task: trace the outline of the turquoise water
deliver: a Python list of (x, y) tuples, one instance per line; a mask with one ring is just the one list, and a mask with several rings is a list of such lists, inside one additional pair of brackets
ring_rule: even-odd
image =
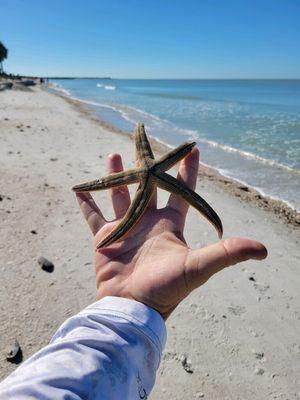
[(162, 141), (171, 145), (176, 145), (188, 139), (196, 139), (200, 147), (202, 162), (216, 168), (223, 174), (256, 188), (263, 193), (275, 198), (280, 198), (300, 211), (300, 80), (122, 80), (77, 79), (53, 81), (58, 90), (62, 90), (64, 94), (85, 101), (100, 118), (122, 130), (132, 132), (136, 121), (144, 122), (148, 133)]

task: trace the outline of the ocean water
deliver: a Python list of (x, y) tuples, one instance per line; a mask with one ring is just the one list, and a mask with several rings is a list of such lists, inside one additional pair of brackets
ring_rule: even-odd
[(263, 194), (285, 201), (294, 208), (300, 211), (300, 80), (150, 80), (77, 79), (73, 80), (53, 80), (56, 89), (67, 95), (87, 103), (99, 118), (126, 132), (133, 132), (135, 123), (139, 121), (145, 124), (147, 132), (161, 141), (173, 146), (190, 139), (196, 140), (200, 148), (202, 162), (217, 169), (224, 175), (256, 188)]

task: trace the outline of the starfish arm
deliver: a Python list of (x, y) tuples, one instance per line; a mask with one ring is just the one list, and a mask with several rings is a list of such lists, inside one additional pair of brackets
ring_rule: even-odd
[(136, 194), (127, 212), (124, 217), (117, 226), (115, 226), (108, 236), (103, 239), (96, 247), (98, 249), (106, 247), (112, 243), (120, 239), (137, 223), (139, 219), (142, 215), (146, 208), (150, 200), (151, 195), (153, 192), (154, 188), (153, 184), (148, 177), (145, 181), (141, 182), (136, 192)]
[(187, 155), (187, 154), (191, 152), (196, 143), (194, 142), (189, 142), (181, 145), (169, 152), (165, 155), (158, 159), (155, 163), (154, 169), (157, 171), (166, 171)]
[(108, 189), (114, 187), (126, 185), (138, 182), (141, 178), (137, 169), (133, 169), (123, 172), (115, 173), (111, 174), (106, 177), (92, 181), (76, 185), (72, 189), (73, 191), (78, 192), (83, 192), (98, 191)]
[(218, 233), (219, 238), (221, 238), (223, 233), (223, 229), (221, 220), (217, 214), (212, 208), (204, 199), (182, 182), (179, 181), (173, 177), (166, 173), (160, 173), (159, 175), (155, 175), (157, 180), (157, 185), (161, 188), (178, 195), (183, 197), (187, 202), (201, 213), (207, 220), (213, 224), (216, 229)]
[(143, 124), (139, 123), (136, 127), (135, 134), (135, 140), (138, 158), (138, 159), (142, 166), (147, 165), (147, 162), (149, 159), (154, 160), (154, 156), (149, 142), (146, 134), (145, 129)]

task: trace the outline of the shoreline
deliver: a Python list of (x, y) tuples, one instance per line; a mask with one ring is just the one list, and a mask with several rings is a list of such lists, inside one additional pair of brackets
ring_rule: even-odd
[[(300, 213), (283, 200), (273, 198), (248, 185), (233, 178), (223, 175), (216, 169), (203, 163), (200, 161), (199, 166), (198, 179), (204, 179), (214, 183), (221, 189), (245, 202), (252, 204), (262, 209), (272, 213), (285, 223), (296, 227), (300, 227)], [(51, 90), (45, 89), (48, 92), (63, 99), (97, 123), (105, 129), (113, 133), (126, 136), (132, 139), (132, 133), (122, 131), (109, 124), (102, 120), (89, 108), (88, 104), (62, 94), (57, 90), (51, 87)], [(170, 150), (171, 146), (162, 142), (158, 139), (150, 135), (149, 136), (150, 142), (153, 148), (158, 154), (162, 154)]]
[[(123, 157), (124, 169), (134, 166), (133, 144), (128, 135), (102, 128), (91, 112), (37, 87), (31, 91), (6, 91), (0, 93), (0, 161), (1, 173), (0, 214), (2, 223), (0, 233), (1, 284), (0, 299), (0, 330), (1, 342), (0, 377), (4, 378), (19, 365), (7, 361), (5, 355), (16, 339), (20, 344), (24, 361), (48, 343), (53, 334), (64, 321), (95, 301), (95, 276), (93, 268), (94, 250), (90, 231), (82, 216), (71, 188), (74, 184), (104, 175), (107, 170), (107, 156), (112, 150), (119, 151)], [(238, 266), (224, 269), (195, 291), (178, 306), (167, 322), (168, 339), (157, 375), (157, 382), (150, 399), (194, 399), (200, 391), (207, 398), (239, 398), (257, 400), (270, 398), (270, 391), (279, 398), (295, 398), (295, 392), (300, 393), (299, 348), (300, 295), (299, 290), (299, 230), (290, 224), (286, 224), (272, 213), (232, 195), (221, 178), (202, 168), (196, 189), (221, 216), (224, 227), (224, 238), (240, 236), (263, 242), (269, 251), (269, 257), (261, 262), (249, 261)], [(187, 215), (184, 237), (190, 249), (211, 245), (218, 240), (214, 228), (191, 207)], [(107, 220), (115, 219), (109, 193), (104, 191), (92, 194)], [(41, 255), (55, 264), (52, 272), (44, 271), (37, 262)], [(165, 205), (169, 197), (168, 191), (159, 191), (158, 207)], [(188, 359), (194, 373), (187, 373), (181, 359)], [(159, 143), (152, 141), (155, 152), (165, 150)], [(134, 193), (135, 185), (130, 185), (130, 192)]]

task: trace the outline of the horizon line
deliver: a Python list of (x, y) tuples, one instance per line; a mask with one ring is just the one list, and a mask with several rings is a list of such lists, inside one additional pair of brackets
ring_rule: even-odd
[(180, 77), (162, 78), (157, 77), (153, 78), (148, 78), (146, 77), (142, 78), (138, 78), (130, 77), (132, 78), (121, 77), (99, 76), (61, 76), (57, 75), (53, 76), (45, 75), (31, 75), (11, 74), (13, 75), (22, 77), (33, 78), (61, 79), (94, 79), (117, 80), (300, 80), (300, 77), (273, 77), (267, 78), (261, 77), (253, 78), (255, 77), (250, 78), (245, 77), (241, 78), (231, 78), (233, 77), (227, 78), (203, 78), (199, 77), (195, 78), (184, 78)]

